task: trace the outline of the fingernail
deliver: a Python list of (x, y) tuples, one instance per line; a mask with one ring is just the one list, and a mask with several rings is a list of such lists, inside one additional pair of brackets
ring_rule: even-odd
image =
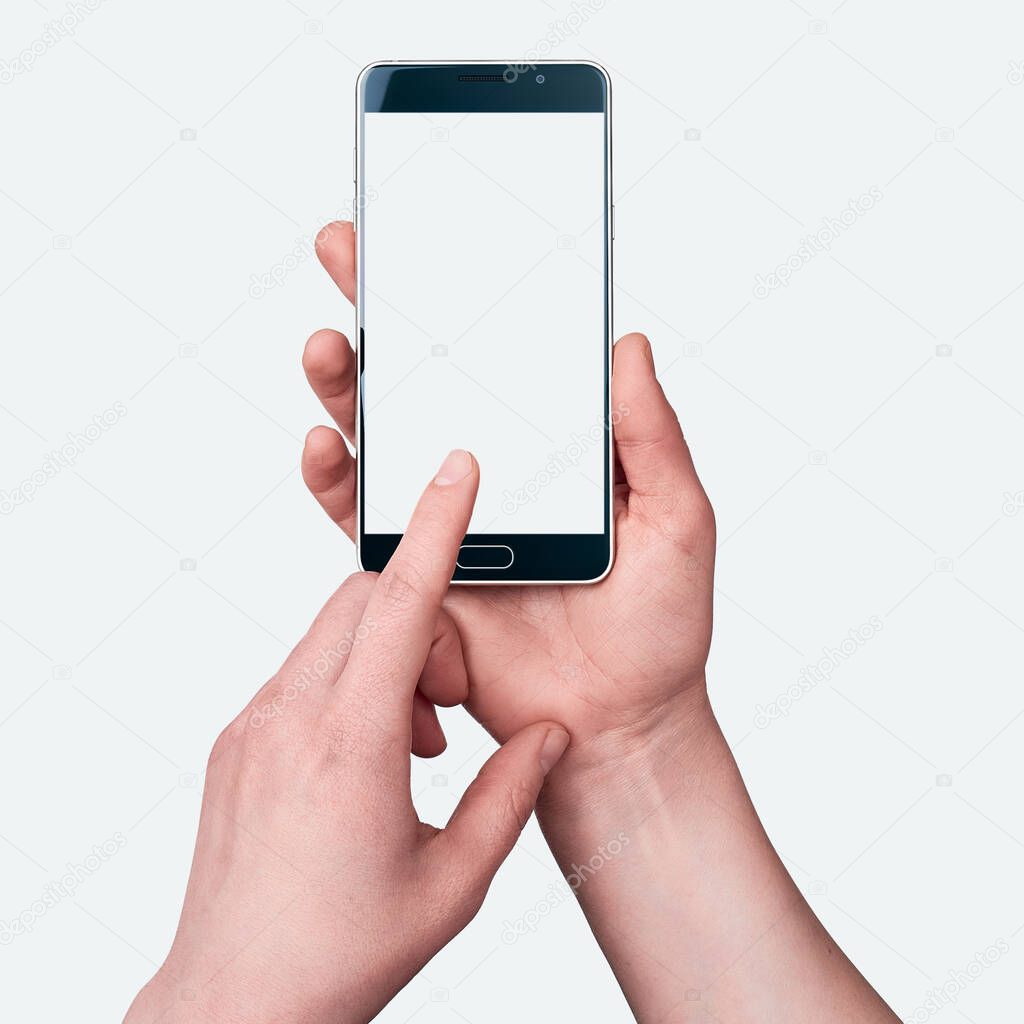
[(548, 733), (542, 746), (539, 759), (542, 771), (546, 776), (562, 756), (570, 741), (569, 734), (562, 729), (552, 729)]
[(649, 340), (645, 335), (643, 337), (640, 354), (642, 359), (653, 369), (653, 352)]
[(461, 481), (471, 472), (473, 465), (473, 459), (468, 451), (457, 449), (450, 452), (442, 464), (433, 482), (439, 486), (447, 486)]
[(307, 463), (313, 465), (322, 465), (323, 461), (323, 455), (322, 450), (314, 449), (311, 439), (314, 432), (311, 430), (306, 436), (304, 443), (304, 458)]

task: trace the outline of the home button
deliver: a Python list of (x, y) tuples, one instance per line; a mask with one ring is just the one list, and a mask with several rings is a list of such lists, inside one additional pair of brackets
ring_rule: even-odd
[(465, 545), (460, 547), (456, 563), (459, 568), (470, 570), (497, 569), (501, 570), (507, 569), (513, 564), (514, 554), (511, 548), (506, 545)]

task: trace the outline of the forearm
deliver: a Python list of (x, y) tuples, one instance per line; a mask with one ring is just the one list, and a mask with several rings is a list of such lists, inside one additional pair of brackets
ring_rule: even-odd
[(608, 738), (567, 757), (550, 779), (538, 812), (543, 829), (639, 1021), (666, 1022), (717, 1019), (735, 1024), (775, 1022), (819, 1024), (823, 1019), (891, 1024), (896, 1018), (833, 942), (801, 896), (767, 838), (744, 787), (737, 767), (702, 693), (639, 736)]

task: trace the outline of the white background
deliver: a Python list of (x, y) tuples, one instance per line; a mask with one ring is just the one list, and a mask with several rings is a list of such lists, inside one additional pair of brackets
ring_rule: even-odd
[[(432, 114), (370, 113), (364, 118), (361, 226), (363, 247), (365, 527), (368, 533), (402, 533), (426, 481), (451, 448), (471, 450), (481, 465), (481, 480), (470, 533), (602, 533), (607, 505), (604, 439), (606, 374), (605, 179), (605, 116), (600, 113), (508, 113)], [(542, 90), (530, 75), (526, 85)]]
[[(615, 81), (618, 329), (646, 328), (718, 513), (721, 545), (711, 685), (714, 701), (774, 842), (836, 939), (903, 1016), (1000, 938), (1010, 949), (933, 1020), (997, 1024), (1017, 1014), (1024, 963), (1024, 814), (1020, 796), (1024, 531), (1022, 446), (1024, 270), (1024, 90), (1010, 63), (1024, 61), (1024, 12), (1017, 3), (751, 0), (694, 5), (608, 0), (554, 55), (602, 59)], [(271, 672), (353, 560), (351, 550), (305, 494), (296, 471), (303, 431), (322, 418), (298, 368), (302, 343), (316, 327), (351, 325), (351, 311), (309, 257), (257, 300), (249, 289), (349, 199), (355, 74), (371, 59), (527, 54), (568, 8), (559, 0), (507, 4), (284, 0), (160, 3), (110, 0), (0, 91), (3, 159), (0, 169), (0, 491), (16, 489), (65, 438), (120, 401), (127, 413), (23, 507), (0, 519), (0, 781), (0, 921), (31, 905), (50, 880), (120, 830), (126, 847), (0, 955), (2, 1017), (21, 1022), (114, 1021), (166, 952), (177, 917), (198, 818), (200, 774), (215, 734)], [(575, 907), (563, 904), (514, 946), (501, 943), (502, 924), (533, 908), (558, 876), (533, 827), (498, 877), (482, 915), (383, 1014), (387, 1022), (627, 1021), (627, 1010)], [(458, 710), (446, 716), (452, 746), (438, 762), (413, 769), (423, 813), (442, 820), (490, 747)], [(787, 260), (806, 235), (876, 185), (884, 199), (764, 300), (753, 296), (754, 280)], [(795, 683), (802, 669), (875, 614), (883, 629), (767, 729), (755, 725), (756, 710)], [(39, 39), (52, 1), (10, 0), (0, 16), (0, 61)]]

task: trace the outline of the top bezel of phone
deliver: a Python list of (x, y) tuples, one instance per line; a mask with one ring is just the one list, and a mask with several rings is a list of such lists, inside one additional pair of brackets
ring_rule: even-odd
[(556, 62), (536, 63), (495, 61), (467, 63), (377, 63), (364, 68), (358, 83), (362, 109), (366, 113), (581, 112), (605, 113), (610, 86), (607, 74), (598, 64), (586, 62)]

